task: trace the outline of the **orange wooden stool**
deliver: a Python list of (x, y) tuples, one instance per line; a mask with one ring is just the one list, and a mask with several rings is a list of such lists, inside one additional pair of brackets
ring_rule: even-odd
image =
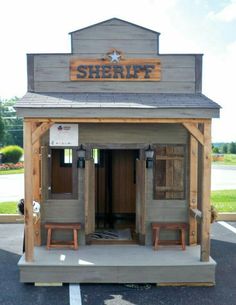
[[(81, 227), (81, 224), (79, 223), (47, 223), (46, 222), (45, 227), (47, 230), (47, 249), (54, 248), (60, 248), (65, 247), (75, 249), (75, 250), (78, 249), (78, 231)], [(55, 229), (66, 230), (73, 230), (73, 241), (59, 242), (52, 241), (52, 230), (57, 230)]]
[[(176, 244), (181, 244), (182, 246), (182, 250), (184, 250), (186, 249), (185, 240), (185, 235), (188, 225), (185, 223), (158, 223), (154, 222), (155, 223), (152, 223), (153, 243), (154, 250), (157, 250), (159, 244), (172, 244), (172, 243)], [(160, 241), (160, 229), (173, 230), (180, 230), (180, 241)]]

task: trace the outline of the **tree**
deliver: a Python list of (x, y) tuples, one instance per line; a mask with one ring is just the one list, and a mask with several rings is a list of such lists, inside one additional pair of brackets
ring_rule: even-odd
[(214, 153), (218, 154), (219, 152), (219, 148), (217, 147), (213, 147), (213, 151), (212, 149), (213, 153)]
[(231, 142), (229, 146), (229, 152), (232, 154), (236, 154), (236, 142)]
[(17, 145), (23, 147), (23, 121), (22, 119), (17, 117), (16, 114), (14, 107), (15, 103), (19, 99), (16, 97), (9, 100), (5, 100), (1, 101), (1, 116), (3, 121), (4, 129), (4, 134), (3, 138), (0, 138), (0, 142), (2, 146), (11, 145)]
[(225, 155), (226, 154), (228, 153), (228, 146), (225, 142), (225, 144), (223, 144), (222, 151)]
[(5, 128), (1, 113), (0, 111), (0, 147), (3, 146), (4, 136), (4, 132)]

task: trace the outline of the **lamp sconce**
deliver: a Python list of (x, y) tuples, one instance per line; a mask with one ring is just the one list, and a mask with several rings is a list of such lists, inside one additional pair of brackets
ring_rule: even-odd
[(150, 144), (147, 150), (145, 150), (146, 164), (146, 168), (153, 168), (153, 161), (154, 151), (151, 147), (151, 146)]
[(82, 143), (79, 148), (77, 150), (77, 168), (85, 168), (85, 156), (86, 150), (84, 149)]

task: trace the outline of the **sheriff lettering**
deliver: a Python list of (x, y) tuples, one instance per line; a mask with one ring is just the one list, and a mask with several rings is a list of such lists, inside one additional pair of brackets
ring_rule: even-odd
[(82, 64), (77, 66), (77, 73), (76, 75), (77, 79), (140, 79), (138, 78), (145, 79), (149, 79), (156, 68), (154, 64), (145, 64), (141, 65), (137, 64), (129, 65), (130, 64), (124, 65), (119, 64), (90, 65)]

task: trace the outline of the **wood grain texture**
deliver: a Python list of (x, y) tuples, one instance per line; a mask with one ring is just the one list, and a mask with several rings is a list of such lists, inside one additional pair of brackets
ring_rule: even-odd
[[(42, 82), (35, 81), (35, 92), (61, 92), (68, 93), (72, 92), (76, 93), (83, 92), (108, 92), (119, 93), (123, 92), (132, 93), (150, 93), (148, 92), (157, 93), (195, 93), (195, 83), (192, 81), (176, 81), (168, 82), (170, 81), (152, 82), (107, 82), (109, 81), (103, 82), (83, 82), (82, 86), (80, 82), (70, 82), (69, 79), (64, 81), (59, 82), (55, 81), (40, 81)], [(69, 78), (69, 71), (68, 76)]]
[(70, 167), (61, 166), (60, 163), (60, 156), (61, 150), (59, 149), (53, 149), (51, 152), (51, 192), (54, 193), (58, 193), (62, 194), (63, 193), (72, 194), (73, 190), (72, 181), (72, 166)]
[(121, 38), (125, 40), (128, 39), (128, 40), (132, 39), (134, 40), (138, 39), (145, 40), (152, 40), (157, 39), (157, 34), (150, 31), (133, 26), (129, 25), (123, 25), (125, 24), (117, 26), (118, 25), (108, 25), (98, 25), (95, 27), (91, 27), (81, 31), (76, 31), (71, 34), (72, 40), (85, 40), (83, 39), (89, 40), (87, 39), (94, 40), (104, 40), (102, 39), (111, 40), (120, 40)]
[(204, 123), (204, 144), (202, 154), (202, 158), (203, 162), (202, 167), (202, 213), (201, 234), (201, 261), (209, 261), (210, 253), (210, 232), (211, 210), (210, 196), (211, 192), (211, 121), (207, 122), (209, 123)]
[(41, 196), (40, 192), (41, 186), (41, 150), (40, 152), (41, 146), (40, 142), (39, 140), (35, 142), (33, 146), (33, 177), (32, 175), (33, 181), (33, 199), (36, 201), (40, 202), (41, 200)]
[(195, 58), (195, 89), (196, 93), (201, 93), (202, 91), (202, 55), (196, 55)]
[[(103, 58), (108, 50), (104, 54), (103, 52), (97, 53), (96, 52), (89, 54), (85, 53), (65, 54), (31, 54), (34, 58), (34, 70), (38, 73), (40, 68), (68, 68), (70, 64), (70, 60), (79, 58), (83, 59), (90, 58), (92, 59), (97, 58)], [(167, 69), (187, 68), (191, 68), (195, 74), (195, 55), (189, 54), (180, 55), (178, 54), (160, 54), (151, 57), (153, 58), (160, 59), (162, 67), (162, 69), (169, 68)], [(146, 58), (150, 58), (150, 53), (143, 53), (142, 56), (140, 54), (133, 52), (124, 57), (127, 59), (141, 58), (145, 59)]]
[(84, 192), (85, 212), (85, 234), (87, 235), (93, 232), (94, 232), (95, 228), (95, 171), (93, 158), (85, 161), (85, 179)]
[(204, 144), (204, 137), (202, 133), (195, 124), (191, 123), (188, 123), (184, 122), (183, 125), (190, 133), (190, 134), (194, 136), (198, 142), (200, 142), (203, 146)]
[(80, 124), (80, 139), (81, 143), (108, 144), (106, 143), (128, 144), (135, 143), (133, 144), (141, 143), (139, 144), (152, 143), (186, 143), (187, 139), (187, 132), (181, 125), (161, 124), (160, 125), (152, 124), (144, 125), (146, 124), (110, 124), (106, 125), (100, 124)]
[(142, 241), (145, 241), (146, 229), (146, 179), (145, 175), (146, 171), (146, 161), (144, 160), (136, 160), (136, 227), (137, 233), (141, 234), (142, 235), (144, 240)]
[(68, 223), (72, 222), (77, 222), (84, 223), (84, 207), (80, 204), (79, 203), (79, 199), (59, 200), (53, 199), (51, 199), (44, 202), (44, 209), (43, 222), (68, 222)]
[(128, 61), (140, 58), (143, 60), (147, 60), (151, 57), (156, 60), (160, 60), (162, 69), (161, 82), (157, 84), (156, 82), (152, 83), (142, 82), (135, 83), (129, 82), (129, 85), (122, 81), (114, 84), (110, 81), (103, 82), (95, 81), (89, 83), (83, 82), (82, 85), (70, 81), (70, 72), (69, 68), (71, 60), (76, 60), (77, 58), (94, 60), (96, 58), (103, 58), (110, 49), (116, 47), (111, 45), (110, 45), (108, 49), (101, 50), (98, 52), (91, 48), (93, 53), (90, 54), (84, 51), (80, 53), (72, 54), (37, 54), (33, 55), (34, 65), (30, 69), (28, 73), (33, 76), (35, 92), (119, 92), (129, 92), (142, 93), (146, 92), (169, 93), (195, 93), (195, 55), (158, 55), (153, 53), (147, 52), (138, 53), (134, 51), (128, 55), (121, 45), (118, 49), (122, 49), (124, 52), (124, 58)]
[[(37, 202), (41, 203), (41, 155), (40, 151), (41, 145), (39, 140), (34, 143), (33, 148), (33, 174), (32, 178), (33, 182), (33, 200), (37, 201)], [(41, 232), (40, 228), (41, 220), (36, 218), (34, 221), (34, 245), (36, 246), (40, 246), (41, 244)]]
[(24, 152), (25, 160), (24, 167), (25, 165), (24, 178), (24, 185), (25, 193), (24, 197), (25, 201), (24, 209), (25, 221), (25, 256), (27, 262), (32, 262), (34, 259), (34, 238), (33, 215), (33, 211), (32, 207), (33, 197), (33, 182), (32, 178), (33, 174), (33, 168), (32, 137), (32, 124), (29, 122), (24, 122)]
[[(122, 52), (118, 52), (119, 56), (121, 56), (121, 60), (115, 64), (111, 63), (108, 55), (106, 57), (99, 59), (71, 59), (70, 64), (70, 80), (73, 81), (127, 81), (160, 81), (161, 77), (161, 68), (160, 59), (155, 58), (145, 59), (123, 59)], [(96, 73), (89, 73), (89, 66), (92, 66), (92, 71), (96, 71)], [(78, 72), (80, 67), (83, 67), (82, 72)], [(108, 54), (112, 53), (112, 49)], [(95, 67), (100, 67), (96, 70)]]
[(42, 123), (38, 126), (37, 127), (33, 132), (32, 135), (32, 144), (33, 144), (37, 141), (39, 141), (41, 136), (47, 132), (53, 124), (54, 123), (48, 123), (44, 122)]
[(173, 121), (178, 119), (184, 121), (189, 122), (192, 120), (196, 120), (200, 122), (210, 118), (219, 118), (219, 109), (196, 109), (190, 108), (180, 109), (176, 108), (168, 109), (153, 108), (152, 111), (143, 108), (139, 109), (133, 108), (116, 108), (116, 112), (113, 108), (93, 108), (93, 113), (90, 108), (78, 108), (54, 107), (50, 108), (42, 107), (40, 108), (18, 108), (17, 112), (19, 116), (24, 117), (28, 119), (32, 118), (38, 120), (47, 121), (50, 116), (52, 121), (56, 122), (65, 121), (70, 122), (105, 123), (109, 123), (113, 122), (122, 123), (126, 122), (129, 123), (154, 123), (152, 122), (161, 123), (173, 123)]
[(105, 123), (103, 124), (110, 123), (129, 123), (135, 124), (140, 123), (151, 124), (155, 123), (166, 124), (171, 123), (169, 124), (177, 123), (175, 124), (180, 124), (185, 122), (192, 123), (203, 123), (208, 121), (208, 119), (200, 118), (181, 118), (152, 118), (154, 117), (148, 118), (123, 118), (115, 117), (117, 118), (112, 117), (96, 118), (93, 117), (89, 118), (82, 118), (66, 117), (68, 118), (63, 117), (53, 118), (36, 117), (32, 118), (26, 118), (25, 121), (30, 122), (58, 122), (85, 123)]
[(152, 53), (153, 55), (157, 54), (157, 39), (150, 39), (146, 40), (140, 39), (133, 40), (131, 36), (130, 39), (124, 39), (123, 40), (121, 36), (120, 39), (113, 40), (111, 39), (102, 39), (96, 40), (92, 39), (72, 40), (72, 52), (75, 53), (101, 53), (101, 52), (105, 53), (111, 48), (118, 49), (118, 50), (122, 49), (126, 53), (131, 53), (135, 52), (141, 54), (147, 52)]
[[(48, 158), (49, 150), (47, 145), (42, 145), (44, 146), (41, 146), (41, 184), (41, 196), (42, 202), (45, 202), (48, 198), (49, 177), (49, 162)], [(42, 209), (43, 211), (43, 207), (42, 205)], [(42, 211), (41, 212), (42, 214)]]
[(112, 153), (112, 201), (113, 213), (135, 213), (135, 193), (134, 172), (135, 174), (134, 167), (134, 152), (131, 150), (113, 150)]
[[(161, 81), (166, 82), (184, 82), (182, 81), (191, 82), (195, 82), (195, 76), (194, 71), (192, 67), (170, 67), (170, 68), (161, 66)], [(35, 70), (35, 81), (40, 82), (48, 81), (49, 82), (54, 81), (52, 82), (69, 81), (70, 79), (70, 74), (67, 67), (40, 67)], [(84, 59), (80, 57), (80, 61), (86, 60), (87, 64), (93, 64), (94, 59)], [(147, 58), (141, 58), (143, 62), (150, 60)], [(127, 59), (126, 62), (132, 61), (136, 61), (136, 59)], [(160, 59), (154, 58), (154, 62)], [(97, 81), (105, 81), (103, 78)], [(130, 81), (134, 81), (134, 79), (130, 79)], [(96, 81), (95, 78), (93, 81)], [(99, 63), (102, 64), (104, 63)]]
[[(190, 136), (189, 145), (189, 206), (190, 210), (191, 208), (195, 209), (197, 208), (198, 190), (198, 143), (196, 139), (192, 136)], [(189, 214), (189, 245), (193, 245), (197, 244), (197, 222), (195, 217), (190, 213)]]
[(34, 80), (35, 82), (34, 75), (34, 57), (35, 59), (34, 55), (30, 54), (28, 54), (27, 57), (27, 91), (30, 92), (34, 92)]

